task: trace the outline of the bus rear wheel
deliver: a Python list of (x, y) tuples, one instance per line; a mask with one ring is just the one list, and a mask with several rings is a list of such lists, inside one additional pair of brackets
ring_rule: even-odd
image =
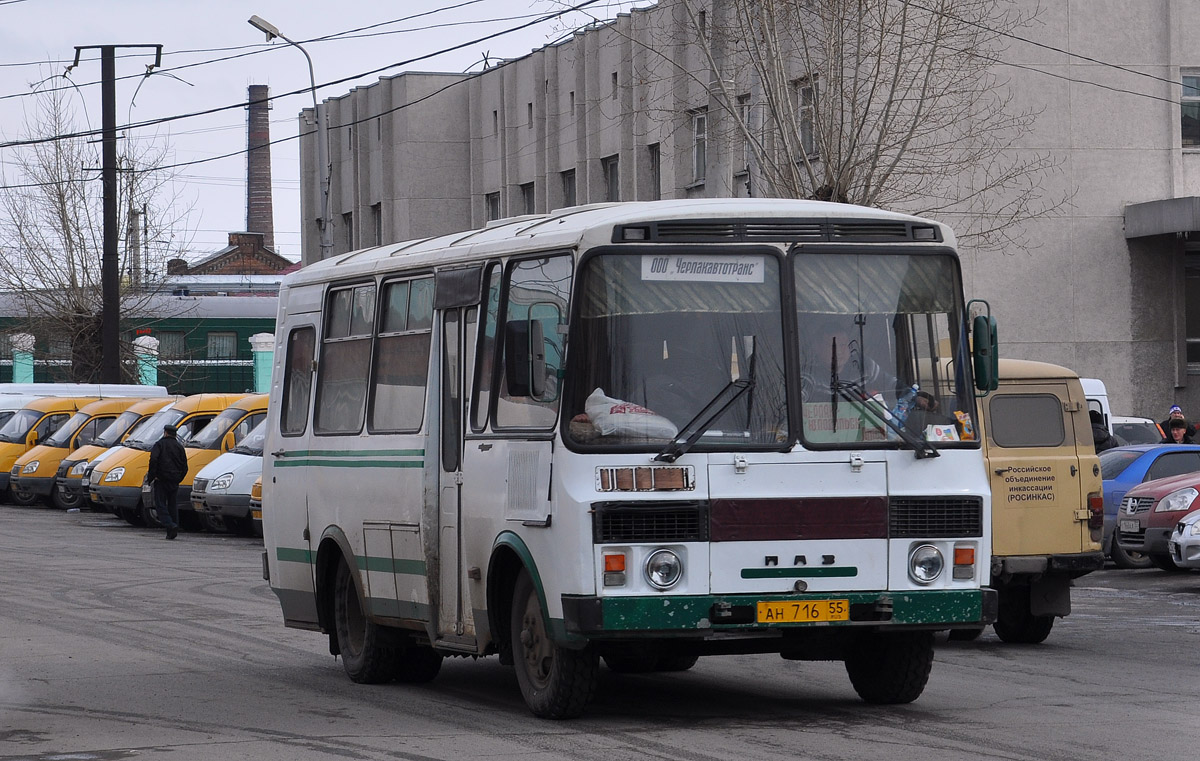
[(540, 605), (538, 595), (528, 571), (522, 570), (515, 583), (510, 621), (510, 633), (514, 664), (518, 682), (525, 701), (533, 714), (541, 718), (562, 719), (580, 716), (594, 697), (598, 683), (599, 658), (592, 649), (570, 650), (557, 645), (550, 636)]
[(1031, 611), (1031, 589), (1026, 585), (1001, 588), (998, 615), (993, 627), (997, 635), (1002, 641), (1012, 644), (1039, 644), (1047, 638), (1054, 624), (1054, 615), (1034, 615)]
[(912, 702), (921, 695), (927, 683), (934, 656), (934, 638), (932, 632), (896, 632), (869, 634), (861, 637), (852, 645), (845, 661), (845, 667), (855, 691), (866, 702), (876, 704), (899, 704)]
[(364, 613), (354, 579), (348, 566), (344, 561), (339, 564), (335, 579), (334, 598), (334, 614), (337, 640), (345, 672), (351, 680), (358, 683), (373, 684), (391, 681), (395, 676), (396, 658), (393, 648), (384, 646), (386, 634), (381, 626), (370, 620)]

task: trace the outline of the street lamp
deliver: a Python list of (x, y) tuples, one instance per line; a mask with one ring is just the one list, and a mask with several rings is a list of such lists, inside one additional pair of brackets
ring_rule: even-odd
[(247, 22), (265, 34), (267, 43), (278, 37), (301, 51), (307, 60), (310, 77), (310, 88), (313, 100), (314, 116), (317, 127), (317, 147), (321, 204), (321, 214), (318, 221), (320, 232), (320, 259), (326, 259), (332, 255), (332, 230), (329, 215), (329, 200), (331, 177), (327, 121), (323, 104), (318, 102), (316, 85), (312, 59), (303, 46), (283, 35), (278, 28), (256, 15), (252, 15)]

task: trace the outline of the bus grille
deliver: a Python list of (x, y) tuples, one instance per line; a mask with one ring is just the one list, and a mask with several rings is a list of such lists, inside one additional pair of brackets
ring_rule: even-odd
[(627, 543), (708, 541), (708, 526), (707, 505), (697, 502), (618, 502), (593, 504), (593, 535), (595, 543)]
[(983, 513), (982, 499), (978, 497), (898, 497), (889, 500), (889, 533), (892, 538), (945, 538), (982, 536)]

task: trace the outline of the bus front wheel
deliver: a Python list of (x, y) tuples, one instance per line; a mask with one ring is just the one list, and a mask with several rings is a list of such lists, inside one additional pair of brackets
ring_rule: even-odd
[(385, 633), (379, 625), (372, 621), (364, 614), (352, 573), (344, 561), (339, 564), (335, 579), (334, 600), (334, 612), (337, 640), (345, 672), (351, 680), (358, 683), (373, 684), (391, 681), (394, 677), (395, 660), (392, 648), (384, 646)]
[(516, 676), (525, 701), (534, 715), (542, 718), (561, 719), (579, 716), (594, 697), (598, 682), (599, 658), (592, 649), (570, 650), (557, 645), (550, 636), (535, 587), (527, 571), (522, 570), (515, 583), (510, 621), (510, 632)]
[(928, 680), (934, 656), (934, 638), (932, 632), (896, 632), (871, 634), (862, 637), (853, 645), (845, 660), (845, 667), (855, 691), (866, 702), (876, 704), (899, 704), (912, 702), (921, 695)]

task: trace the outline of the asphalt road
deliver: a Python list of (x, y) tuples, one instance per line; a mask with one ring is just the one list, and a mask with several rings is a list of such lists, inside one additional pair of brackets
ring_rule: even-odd
[(603, 670), (598, 699), (584, 718), (559, 723), (534, 719), (522, 702), (512, 671), (494, 659), (449, 659), (429, 686), (351, 684), (318, 634), (285, 629), (273, 594), (261, 579), (261, 541), (191, 533), (167, 543), (158, 531), (133, 528), (109, 516), (0, 506), (0, 760), (225, 759), (346, 759), (570, 761), (641, 759), (886, 759), (892, 761), (1188, 758), (1200, 750), (1200, 573), (1107, 570), (1082, 578), (1074, 591), (1074, 614), (1058, 623), (1046, 643), (1038, 646), (1007, 646), (989, 632), (973, 643), (940, 642), (929, 686), (917, 702), (901, 707), (872, 707), (858, 701), (840, 663), (792, 663), (770, 655), (702, 659), (691, 671), (679, 674), (619, 675)]

